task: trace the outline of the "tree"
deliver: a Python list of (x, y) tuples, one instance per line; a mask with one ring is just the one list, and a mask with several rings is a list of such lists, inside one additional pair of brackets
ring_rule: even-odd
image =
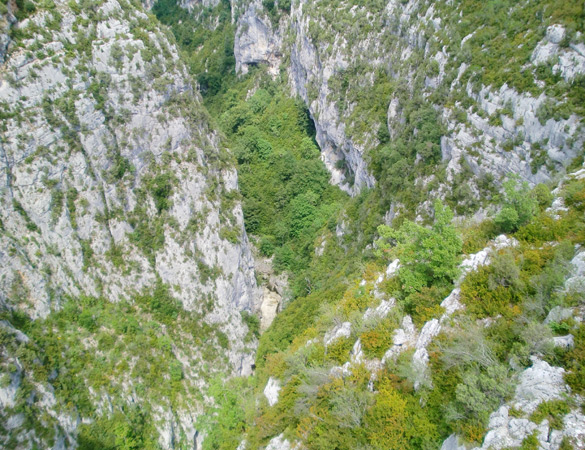
[(381, 238), (375, 242), (379, 256), (388, 254), (393, 258), (399, 258), (401, 266), (399, 276), (404, 289), (408, 292), (417, 292), (427, 286), (437, 283), (449, 284), (457, 277), (459, 272), (458, 267), (459, 258), (462, 248), (462, 241), (456, 230), (451, 224), (453, 215), (450, 209), (437, 200), (434, 205), (435, 213), (435, 219), (431, 228), (424, 227), (411, 221), (406, 221), (397, 231), (386, 225), (377, 227)]
[(290, 229), (291, 235), (297, 237), (307, 228), (313, 223), (317, 210), (316, 205), (319, 199), (317, 194), (311, 191), (299, 195), (292, 200), (290, 204)]
[(504, 191), (504, 195), (502, 199), (502, 208), (495, 218), (495, 222), (501, 231), (506, 232), (513, 232), (530, 221), (538, 211), (538, 200), (531, 190), (527, 182), (519, 183), (519, 177), (516, 175), (510, 175), (507, 180), (503, 183)]

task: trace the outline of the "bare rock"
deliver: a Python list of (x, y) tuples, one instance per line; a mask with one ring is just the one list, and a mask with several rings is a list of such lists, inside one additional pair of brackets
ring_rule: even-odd
[(520, 375), (513, 403), (516, 408), (521, 409), (527, 413), (532, 413), (541, 402), (563, 398), (563, 395), (569, 392), (569, 388), (565, 383), (563, 378), (565, 371), (563, 368), (550, 366), (547, 362), (534, 358), (533, 366), (527, 369)]
[(466, 450), (466, 449), (465, 445), (459, 443), (459, 438), (456, 434), (452, 434), (444, 441), (441, 447), (441, 450)]
[(260, 332), (264, 332), (270, 325), (273, 321), (277, 314), (282, 298), (278, 293), (271, 290), (264, 286), (260, 309), (261, 315)]
[(344, 322), (337, 326), (332, 330), (326, 333), (324, 337), (324, 342), (326, 346), (330, 345), (333, 342), (338, 339), (343, 337), (345, 338), (349, 338), (351, 334), (351, 322)]
[(280, 383), (278, 379), (270, 377), (265, 388), (263, 392), (267, 399), (270, 406), (274, 406), (278, 401), (279, 396), (279, 392), (281, 389)]

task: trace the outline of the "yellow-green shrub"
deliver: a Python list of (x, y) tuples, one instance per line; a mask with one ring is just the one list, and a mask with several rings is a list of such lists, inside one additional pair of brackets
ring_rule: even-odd
[(396, 324), (391, 319), (387, 319), (380, 322), (376, 327), (361, 334), (360, 338), (363, 350), (367, 358), (381, 358), (387, 350), (391, 347), (393, 333)]
[(490, 268), (484, 266), (469, 274), (465, 279), (461, 286), (461, 300), (466, 306), (468, 311), (477, 318), (493, 317), (500, 314), (505, 317), (512, 317), (516, 315), (521, 311), (513, 306), (518, 302), (518, 298), (512, 288), (499, 285), (492, 289), (489, 286), (489, 277), (491, 272)]
[(328, 360), (341, 364), (342, 364), (349, 360), (349, 355), (354, 343), (353, 339), (344, 338), (340, 338), (335, 341), (327, 347), (326, 352), (326, 356)]

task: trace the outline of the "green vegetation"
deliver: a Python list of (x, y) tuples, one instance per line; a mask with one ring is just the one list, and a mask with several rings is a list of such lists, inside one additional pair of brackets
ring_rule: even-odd
[(21, 204), (16, 199), (12, 199), (12, 204), (14, 211), (21, 215), (25, 221), (26, 227), (29, 231), (36, 232), (40, 231), (35, 222), (31, 219), (27, 212)]
[(495, 223), (502, 232), (509, 232), (516, 231), (520, 226), (524, 225), (535, 215), (538, 208), (538, 201), (535, 195), (531, 191), (527, 182), (522, 182), (518, 187), (518, 177), (511, 177), (503, 183), (504, 193), (503, 206), (501, 210), (495, 218)]
[[(402, 288), (407, 292), (417, 292), (433, 284), (439, 285), (452, 283), (458, 274), (458, 260), (462, 247), (462, 241), (452, 224), (453, 213), (438, 200), (434, 208), (435, 221), (430, 229), (406, 220), (398, 231), (382, 224), (378, 229), (381, 239), (375, 242), (378, 249), (378, 255), (389, 253), (393, 258), (399, 258), (401, 266), (399, 272)], [(395, 248), (390, 249), (390, 242), (395, 242)]]
[(129, 406), (125, 412), (118, 411), (110, 417), (100, 417), (93, 424), (81, 424), (78, 439), (79, 450), (126, 450), (155, 449), (159, 448), (156, 439), (156, 430), (143, 411), (137, 406)]
[(242, 319), (247, 326), (249, 331), (246, 337), (247, 340), (252, 340), (252, 338), (258, 339), (260, 336), (260, 319), (253, 314), (247, 311), (243, 311), (239, 314), (241, 314)]
[(585, 394), (585, 325), (581, 325), (571, 333), (575, 336), (575, 343), (574, 347), (563, 355), (563, 363), (570, 371), (565, 375), (565, 379), (573, 391), (574, 392), (581, 395)]
[[(40, 386), (54, 388), (57, 410), (85, 419), (79, 430), (80, 449), (157, 449), (159, 405), (174, 413), (201, 407), (211, 395), (215, 400), (198, 420), (197, 428), (207, 434), (203, 448), (234, 450), (245, 436), (249, 448), (260, 448), (279, 433), (309, 449), (432, 449), (453, 432), (476, 444), (483, 439), (490, 414), (513, 396), (515, 376), (537, 356), (566, 369), (566, 380), (574, 393), (585, 394), (585, 327), (570, 319), (544, 325), (545, 316), (555, 307), (582, 307), (585, 299), (579, 289), (564, 289), (576, 245), (585, 242), (585, 181), (569, 180), (561, 192), (569, 211), (553, 216), (545, 211), (554, 200), (548, 185), (530, 187), (513, 176), (504, 181), (502, 196), (494, 195), (496, 179), (475, 177), (480, 199), (467, 183), (474, 171), (463, 156), (459, 162), (463, 170), (447, 182), (440, 138), (452, 132), (438, 106), (447, 106), (461, 124), (469, 123), (469, 109), (499, 127), (515, 115), (507, 103), (488, 117), (462, 89), (449, 90), (450, 83), (468, 84), (476, 95), (483, 84), (497, 89), (505, 83), (521, 92), (549, 96), (536, 113), (541, 124), (585, 112), (585, 76), (567, 82), (553, 70), (553, 61), (531, 69), (528, 59), (550, 23), (563, 23), (568, 29), (563, 48), (576, 42), (584, 21), (583, 6), (570, 1), (465, 0), (455, 5), (431, 1), (441, 29), (420, 28), (406, 58), (399, 51), (411, 24), (386, 16), (387, 2), (321, 0), (304, 4), (310, 35), (321, 57), (331, 56), (337, 34), (345, 38), (344, 48), (361, 52), (329, 79), (330, 99), (341, 113), (351, 140), (363, 146), (377, 186), (352, 198), (329, 184), (329, 175), (321, 161), (312, 120), (302, 100), (290, 98), (285, 73), (273, 79), (259, 66), (237, 79), (233, 51), (235, 29), (228, 0), (210, 8), (197, 4), (190, 13), (175, 0), (158, 0), (152, 11), (159, 21), (169, 26), (191, 74), (198, 82), (211, 118), (191, 93), (174, 93), (167, 73), (183, 67), (173, 59), (152, 15), (131, 20), (129, 32), (143, 47), (113, 45), (108, 63), (120, 74), (137, 50), (146, 64), (147, 82), (168, 99), (160, 123), (179, 118), (200, 135), (193, 143), (204, 151), (202, 162), (194, 150), (176, 155), (171, 139), (160, 162), (145, 151), (140, 187), (136, 189), (137, 171), (121, 152), (129, 138), (115, 128), (130, 121), (129, 110), (115, 112), (108, 95), (120, 78), (87, 70), (103, 15), (95, 1), (68, 2), (75, 16), (74, 39), (63, 39), (65, 61), (79, 60), (78, 70), (88, 92), (69, 87), (60, 97), (47, 93), (40, 104), (48, 124), (60, 135), (69, 152), (80, 152), (87, 129), (78, 116), (79, 100), (92, 99), (114, 138), (104, 140), (111, 166), (92, 176), (114, 186), (122, 199), (131, 188), (137, 203), (131, 212), (123, 202), (95, 217), (106, 229), (114, 219), (126, 219), (132, 228), (129, 247), (137, 247), (153, 266), (169, 235), (183, 244), (201, 229), (203, 212), (192, 218), (183, 234), (171, 214), (179, 191), (174, 171), (184, 160), (197, 165), (210, 186), (204, 195), (220, 207), (219, 237), (235, 244), (242, 238), (231, 211), (241, 200), (247, 232), (263, 256), (272, 257), (275, 269), (288, 272), (292, 295), (270, 328), (260, 335), (259, 318), (245, 311), (240, 314), (249, 331), (245, 343), (259, 342), (254, 377), (229, 379), (216, 368), (226, 366), (229, 336), (203, 319), (214, 303), (211, 294), (194, 300), (202, 310), (188, 313), (161, 279), (115, 303), (88, 296), (63, 299), (51, 289), (49, 301), (62, 309), (34, 322), (20, 311), (3, 310), (0, 316), (31, 339), (20, 342), (9, 328), (0, 327), (0, 345), (15, 357), (2, 359), (1, 387), (23, 372), (16, 405), (7, 412), (24, 414), (24, 425), (52, 444), (59, 427), (54, 419), (42, 413)], [(447, 310), (439, 305), (456, 286), (462, 253), (478, 252), (499, 233), (508, 233), (519, 245), (490, 253), (490, 264), (470, 272), (460, 286), (462, 309), (441, 322), (442, 332), (428, 347), (428, 367), (415, 362), (414, 349), (398, 350), (382, 364), (408, 314), (419, 331), (428, 321), (445, 317)], [(42, 183), (51, 190), (51, 220), (67, 218), (76, 233), (87, 199), (71, 185), (46, 176)], [(562, 400), (541, 403), (529, 419), (560, 430), (573, 403)], [(463, 216), (497, 202), (500, 212), (475, 226), (453, 226), (453, 212)], [(124, 245), (113, 244), (105, 254), (116, 269), (128, 274), (137, 262), (127, 258)], [(219, 277), (221, 268), (208, 264), (192, 249), (193, 269), (204, 284)], [(34, 243), (40, 230), (23, 205), (14, 199), (12, 207), (29, 230), (23, 244)], [(534, 174), (543, 166), (555, 169), (542, 143), (532, 143), (530, 166)], [(291, 1), (262, 1), (274, 26), (291, 11)], [(226, 191), (216, 173), (237, 164), (240, 194)], [(54, 3), (16, 0), (20, 21), (41, 9), (55, 10)], [(99, 272), (90, 238), (80, 241), (84, 271)], [(262, 392), (270, 376), (278, 379), (282, 387), (277, 404), (269, 406)], [(15, 304), (26, 304), (29, 294), (17, 276), (8, 294)], [(16, 46), (39, 31), (32, 20), (27, 27), (10, 30)], [(453, 57), (450, 68), (422, 57), (428, 48), (432, 54), (443, 48)], [(388, 98), (396, 100), (402, 126), (388, 130)], [(572, 349), (552, 348), (552, 335), (571, 333), (576, 340)], [(44, 59), (56, 55), (34, 40), (26, 57)], [(351, 333), (325, 344), (324, 335), (347, 321)], [(127, 80), (135, 105), (142, 97), (141, 78)], [(372, 310), (391, 298), (394, 306), (385, 317), (371, 316)], [(360, 347), (369, 363), (342, 367)], [(47, 29), (59, 29), (61, 16), (55, 11), (46, 14)], [(398, 257), (401, 267), (395, 276), (383, 278), (387, 264)], [(505, 140), (501, 148), (510, 153), (524, 140), (518, 135)], [(24, 159), (28, 165), (56, 149), (39, 148)], [(374, 66), (372, 49), (395, 55), (388, 61)], [(0, 116), (5, 122), (25, 119), (4, 105)], [(535, 433), (523, 440), (521, 449), (536, 449), (539, 440)], [(391, 226), (380, 225), (390, 207), (397, 214)], [(432, 92), (426, 87), (441, 74), (445, 80)], [(315, 82), (307, 86), (310, 101), (318, 96)], [(212, 380), (206, 392), (198, 391), (201, 380)], [(193, 437), (176, 436), (178, 448)], [(122, 15), (135, 6), (122, 0)], [(353, 174), (340, 162), (350, 186)], [(480, 149), (472, 148), (468, 155), (480, 157)], [(9, 84), (21, 83), (6, 73)], [(572, 448), (567, 438), (560, 448)], [(46, 251), (60, 258), (57, 248)], [(42, 272), (52, 281), (49, 267)]]
[[(411, 97), (409, 92), (399, 90), (393, 93), (401, 102), (402, 110), (407, 122), (401, 128), (401, 132), (389, 142), (382, 142), (376, 147), (369, 151), (370, 169), (378, 181), (374, 193), (374, 197), (379, 204), (377, 208), (386, 211), (394, 201), (404, 206), (401, 210), (401, 216), (413, 218), (413, 206), (423, 203), (433, 186), (432, 182), (425, 186), (420, 185), (415, 189), (410, 189), (420, 176), (440, 176), (442, 169), (440, 165), (441, 156), (440, 145), (440, 138), (444, 133), (444, 126), (431, 104), (419, 97)], [(386, 128), (385, 123), (382, 129)]]
[[(61, 310), (50, 315), (47, 319), (33, 321), (21, 314), (3, 312), (1, 317), (25, 333), (31, 340), (22, 343), (9, 339), (13, 354), (17, 355), (27, 378), (43, 384), (50, 382), (58, 402), (55, 409), (64, 413), (76, 414), (94, 421), (81, 427), (79, 441), (80, 447), (86, 449), (109, 448), (139, 449), (146, 448), (158, 448), (158, 435), (152, 407), (162, 405), (178, 411), (190, 403), (204, 400), (195, 383), (200, 376), (211, 377), (210, 366), (221, 367), (225, 362), (214, 348), (226, 337), (219, 330), (206, 324), (198, 313), (186, 312), (172, 296), (168, 287), (159, 281), (152, 291), (136, 295), (134, 304), (124, 301), (113, 303), (103, 299), (88, 297), (68, 300)], [(23, 382), (19, 402), (12, 411), (26, 410), (28, 414), (39, 415), (36, 402), (40, 400), (37, 394), (32, 404), (27, 403), (26, 389), (31, 389)], [(110, 396), (114, 413), (106, 416), (95, 409), (103, 395)], [(179, 358), (188, 354), (199, 373), (185, 372)], [(45, 417), (37, 424), (36, 429), (52, 429), (52, 419)], [(136, 404), (132, 406), (125, 403), (119, 392), (134, 396)], [(200, 349), (201, 356), (192, 355), (192, 348)]]
[(530, 416), (530, 420), (536, 423), (541, 423), (544, 419), (548, 419), (551, 429), (563, 430), (563, 417), (570, 412), (570, 407), (566, 401), (558, 400), (553, 400), (539, 404), (535, 412)]
[(198, 425), (211, 431), (203, 443), (203, 449), (208, 450), (231, 450), (237, 447), (241, 440), (242, 433), (245, 428), (246, 419), (242, 405), (251, 393), (251, 387), (246, 378), (238, 378), (227, 380), (222, 377), (212, 379), (210, 384), (209, 393), (216, 399), (217, 405), (211, 410), (209, 414), (203, 417)]
[[(312, 258), (316, 238), (324, 227), (333, 228), (339, 210), (348, 197), (328, 183), (329, 175), (319, 157), (319, 152), (313, 138), (312, 122), (302, 104), (286, 97), (279, 88), (265, 78), (257, 91), (246, 101), (234, 97), (229, 108), (220, 116), (220, 122), (233, 145), (238, 164), (240, 190), (243, 196), (244, 217), (247, 231), (258, 238), (260, 251), (266, 256), (274, 255), (274, 267), (279, 270), (287, 270), (294, 275), (301, 274)], [(292, 280), (296, 292), (301, 293), (303, 281), (299, 276)], [(231, 89), (227, 95), (235, 95), (237, 89)]]

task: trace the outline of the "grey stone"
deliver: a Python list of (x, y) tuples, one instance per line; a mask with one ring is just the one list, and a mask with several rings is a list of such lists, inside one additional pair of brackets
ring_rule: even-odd
[(466, 450), (466, 449), (465, 445), (461, 444), (459, 444), (459, 438), (456, 434), (452, 434), (444, 441), (441, 447), (441, 450)]
[(563, 398), (563, 395), (570, 391), (564, 381), (564, 375), (565, 371), (563, 368), (550, 366), (547, 362), (534, 358), (534, 362), (532, 366), (524, 371), (519, 378), (513, 403), (516, 408), (521, 409), (527, 413), (532, 413), (541, 402)]
[(326, 333), (324, 338), (324, 342), (326, 346), (330, 345), (333, 341), (343, 337), (348, 339), (351, 334), (351, 322), (344, 322), (337, 326), (332, 330)]
[(281, 434), (273, 438), (272, 438), (264, 450), (300, 450), (299, 446), (298, 444), (292, 445), (288, 439), (285, 439), (283, 434)]
[(568, 319), (573, 316), (573, 308), (565, 308), (560, 306), (556, 306), (550, 310), (544, 322), (546, 324), (553, 322), (560, 322), (564, 320)]
[(264, 12), (261, 1), (253, 0), (248, 6), (244, 13), (239, 18), (235, 37), (234, 48), (234, 54), (236, 61), (236, 71), (243, 74), (247, 73), (250, 65), (265, 64), (269, 65), (269, 72), (274, 76), (278, 75), (278, 70), (282, 54), (281, 48), (282, 40), (279, 33), (273, 31), (269, 16)]
[(563, 348), (568, 349), (573, 347), (574, 345), (574, 339), (573, 335), (569, 334), (570, 335), (563, 336), (559, 336), (553, 337), (553, 342), (554, 346)]
[(279, 396), (279, 392), (281, 389), (280, 383), (278, 379), (270, 377), (265, 388), (263, 392), (270, 406), (274, 406), (278, 401)]

